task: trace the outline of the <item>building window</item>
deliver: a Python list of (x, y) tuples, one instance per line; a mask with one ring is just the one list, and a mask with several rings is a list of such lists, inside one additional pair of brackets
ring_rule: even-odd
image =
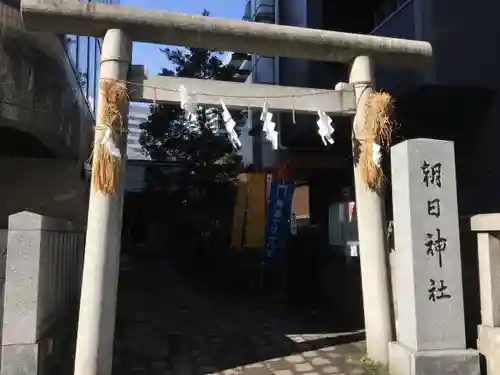
[(95, 65), (96, 82), (93, 95), (94, 95), (94, 103), (95, 111), (97, 112), (98, 105), (99, 89), (99, 85), (100, 63), (100, 54), (101, 50), (100, 45), (100, 39), (95, 38), (95, 52), (96, 52), (94, 57), (95, 59)]
[(96, 42), (95, 38), (90, 38), (89, 53), (89, 58), (88, 81), (88, 99), (90, 108), (94, 113), (95, 109), (95, 89), (97, 77), (96, 74)]
[(400, 6), (402, 6), (405, 0), (383, 0), (378, 8), (375, 12), (374, 17), (374, 25), (377, 26), (381, 23), (392, 14), (397, 11)]
[(77, 77), (79, 81), (80, 85), (85, 96), (88, 97), (88, 87), (89, 71), (88, 67), (89, 41), (89, 37), (85, 36), (79, 36), (78, 39), (78, 50), (77, 73)]
[(76, 36), (74, 35), (66, 35), (65, 38), (65, 47), (69, 57), (70, 57), (71, 61), (74, 66), (76, 66), (77, 62), (78, 48), (78, 40)]

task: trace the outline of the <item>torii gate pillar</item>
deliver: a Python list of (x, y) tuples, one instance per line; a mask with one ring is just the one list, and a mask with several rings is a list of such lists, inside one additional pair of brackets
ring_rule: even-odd
[[(122, 132), (124, 140), (120, 146), (122, 157), (120, 179), (116, 194), (107, 197), (95, 189), (91, 189), (90, 197), (81, 295), (74, 375), (104, 375), (111, 374), (113, 354), (113, 347), (118, 278), (119, 272), (123, 208), (124, 180), (126, 161), (126, 132)], [(102, 46), (100, 72), (100, 79), (126, 80), (131, 60), (132, 50), (132, 42), (122, 30), (112, 29), (106, 32)], [(104, 102), (102, 90), (99, 90), (99, 100), (98, 115), (100, 117)], [(95, 129), (95, 142), (99, 142), (102, 138), (102, 129)], [(123, 125), (126, 128), (126, 113), (122, 113)]]
[[(366, 334), (367, 352), (371, 360), (384, 364), (388, 364), (388, 343), (393, 340), (393, 334), (390, 287), (390, 281), (387, 262), (386, 225), (385, 204), (383, 195), (368, 188), (363, 181), (360, 172), (360, 167), (354, 154), (354, 169), (356, 203), (359, 240), (365, 326)], [(365, 103), (374, 90), (374, 77), (373, 60), (368, 56), (358, 56), (351, 62), (349, 80), (354, 86), (357, 106), (357, 110), (353, 122), (354, 135), (358, 136), (363, 129), (365, 114)], [(356, 154), (355, 150), (357, 146), (353, 143), (353, 150)]]

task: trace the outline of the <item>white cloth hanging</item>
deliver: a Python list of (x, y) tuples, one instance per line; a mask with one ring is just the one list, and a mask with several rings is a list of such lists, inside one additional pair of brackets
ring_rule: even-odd
[(186, 118), (191, 121), (197, 121), (198, 117), (197, 112), (198, 108), (198, 104), (194, 95), (190, 94), (184, 85), (180, 85), (180, 99), (181, 107), (185, 112)]
[(227, 131), (229, 139), (235, 148), (238, 149), (242, 147), (242, 145), (235, 130), (236, 123), (233, 119), (224, 102), (222, 98), (220, 99), (222, 110), (223, 110), (222, 115), (226, 131)]
[(381, 146), (374, 142), (373, 144), (372, 142), (372, 156), (374, 164), (378, 167), (382, 166), (381, 165), (382, 156), (381, 151)]
[(119, 149), (116, 145), (112, 137), (111, 132), (111, 130), (108, 126), (105, 131), (104, 136), (102, 140), (102, 144), (106, 147), (110, 154), (116, 157), (121, 158), (121, 153)]
[(264, 103), (261, 114), (260, 119), (263, 123), (263, 129), (266, 139), (271, 143), (274, 150), (278, 150), (278, 133), (275, 129), (276, 123), (272, 121), (273, 117), (273, 114), (269, 112), (269, 108), (267, 100)]
[(335, 143), (332, 136), (335, 129), (333, 128), (332, 124), (332, 120), (324, 111), (318, 110), (318, 114), (319, 118), (317, 122), (318, 128), (318, 133), (322, 140), (325, 146), (329, 143), (331, 144)]

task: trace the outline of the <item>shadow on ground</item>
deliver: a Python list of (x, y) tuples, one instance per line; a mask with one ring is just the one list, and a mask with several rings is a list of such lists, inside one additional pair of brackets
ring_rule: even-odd
[(128, 269), (122, 271), (120, 277), (113, 372), (116, 375), (141, 374), (155, 375), (228, 374), (276, 374), (280, 375), (301, 374), (361, 374), (365, 372), (359, 360), (364, 354), (363, 332), (346, 332), (345, 326), (329, 313), (311, 310), (298, 310), (264, 300), (256, 296), (230, 294), (203, 288), (198, 288), (191, 284), (165, 261), (137, 261)]

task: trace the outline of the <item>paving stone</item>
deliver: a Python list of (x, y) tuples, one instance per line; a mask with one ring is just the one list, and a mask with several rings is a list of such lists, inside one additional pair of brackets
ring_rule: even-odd
[[(306, 332), (300, 322), (289, 314), (289, 309), (260, 306), (256, 303), (236, 302), (231, 296), (219, 296), (215, 298), (209, 293), (195, 291), (173, 272), (162, 269), (160, 273), (152, 267), (139, 271), (134, 264), (131, 270), (120, 277), (117, 313), (121, 320), (129, 323), (116, 330), (113, 375), (209, 375), (312, 375), (321, 374), (344, 375), (360, 369), (359, 360), (364, 353), (364, 344), (344, 345), (317, 349), (313, 341), (330, 336), (302, 334), (286, 336), (284, 332)], [(156, 293), (147, 285), (163, 285)]]
[(314, 351), (306, 351), (308, 352), (304, 352), (301, 354), (305, 357), (317, 357), (318, 355), (318, 353)]
[(300, 363), (305, 362), (305, 358), (300, 355), (291, 355), (293, 356), (289, 356), (285, 357), (285, 360), (290, 363)]
[(294, 369), (298, 372), (306, 372), (314, 370), (314, 368), (311, 364), (307, 363), (302, 363), (304, 364), (296, 364), (294, 365)]
[(265, 368), (246, 368), (242, 370), (241, 374), (244, 375), (270, 375), (271, 373)]
[(345, 360), (346, 357), (343, 354), (335, 352), (330, 352), (325, 354), (325, 357), (329, 358), (333, 360), (338, 360), (340, 359)]
[(228, 369), (221, 372), (223, 373), (221, 374), (226, 375), (238, 375), (242, 373), (239, 370), (235, 369)]
[(332, 362), (324, 358), (320, 357), (314, 357), (316, 358), (312, 358), (310, 362), (311, 362), (312, 365), (317, 366), (326, 365)]
[(336, 366), (326, 366), (320, 368), (320, 371), (325, 374), (340, 374), (341, 372), (340, 368)]
[(289, 362), (282, 358), (277, 359), (279, 360), (269, 361), (267, 363), (267, 368), (271, 370), (272, 371), (285, 370), (289, 370), (293, 369), (293, 364)]
[(265, 367), (265, 363), (259, 362), (255, 363), (245, 366), (248, 368), (260, 368)]

